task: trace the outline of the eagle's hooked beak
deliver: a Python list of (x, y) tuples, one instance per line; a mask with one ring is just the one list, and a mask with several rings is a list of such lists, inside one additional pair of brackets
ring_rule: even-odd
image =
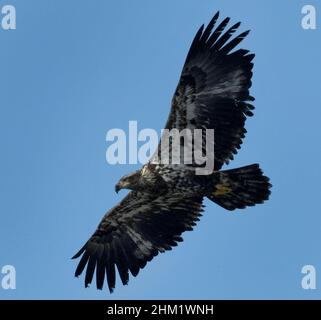
[(115, 186), (115, 192), (118, 193), (122, 188), (120, 184), (118, 182)]

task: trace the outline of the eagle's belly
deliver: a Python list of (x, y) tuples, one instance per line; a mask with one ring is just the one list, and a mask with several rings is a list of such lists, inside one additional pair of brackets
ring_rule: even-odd
[(185, 193), (191, 193), (193, 194), (202, 192), (204, 190), (205, 184), (203, 184), (199, 178), (199, 176), (195, 176), (195, 168), (182, 165), (173, 165), (169, 166), (157, 167), (158, 173), (165, 182), (169, 189), (176, 191), (181, 191)]

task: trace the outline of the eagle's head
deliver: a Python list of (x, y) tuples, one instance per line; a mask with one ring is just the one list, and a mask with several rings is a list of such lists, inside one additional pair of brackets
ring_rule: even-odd
[(115, 186), (115, 190), (117, 194), (121, 189), (127, 189), (136, 190), (139, 188), (140, 184), (140, 179), (141, 175), (140, 170), (138, 170), (134, 172), (127, 175), (123, 176)]

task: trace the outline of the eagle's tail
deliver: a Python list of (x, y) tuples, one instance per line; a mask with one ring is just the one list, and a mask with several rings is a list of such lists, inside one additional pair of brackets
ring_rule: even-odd
[(212, 175), (214, 181), (214, 185), (207, 197), (214, 202), (228, 210), (240, 209), (262, 203), (269, 198), (271, 185), (269, 182), (269, 178), (264, 175), (258, 164), (253, 164), (247, 166), (235, 169), (215, 172)]

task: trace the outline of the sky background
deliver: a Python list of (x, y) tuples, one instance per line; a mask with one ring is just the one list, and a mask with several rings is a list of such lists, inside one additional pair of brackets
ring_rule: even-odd
[[(0, 32), (0, 93), (0, 135), (1, 139), (0, 176), (0, 267), (7, 264), (15, 266), (17, 274), (17, 290), (0, 290), (0, 299), (298, 299), (321, 299), (321, 187), (321, 150), (320, 146), (321, 86), (320, 75), (321, 37), (319, 25), (316, 30), (303, 30), (301, 26), (301, 7), (306, 4), (315, 4), (317, 14), (321, 13), (320, 1), (281, 1), (147, 0), (92, 0), (88, 1), (38, 0), (0, 1), (0, 6), (13, 3), (17, 11), (17, 30)], [(187, 51), (199, 25), (208, 22), (217, 10), (221, 10), (221, 17), (230, 16), (233, 22), (242, 21), (241, 31), (252, 29), (251, 35), (240, 45), (256, 53), (252, 92), (256, 99), (255, 116), (246, 122), (248, 133), (241, 150), (229, 168), (259, 162), (273, 184), (271, 200), (266, 204), (231, 213), (206, 200), (204, 215), (195, 230), (184, 234), (185, 241), (172, 251), (158, 256), (135, 278), (131, 278), (128, 286), (117, 285), (114, 294), (96, 290), (95, 285), (84, 289), (84, 277), (77, 279), (73, 276), (77, 261), (70, 259), (94, 231), (103, 214), (120, 200), (126, 192), (114, 193), (114, 185), (122, 175), (137, 169), (140, 165), (108, 165), (104, 155), (109, 144), (105, 140), (106, 131), (113, 128), (128, 129), (128, 120), (137, 120), (139, 129), (153, 128), (159, 131), (164, 125), (169, 111), (171, 97), (176, 86)], [(316, 290), (302, 290), (301, 285), (301, 267), (311, 263), (319, 273)]]

